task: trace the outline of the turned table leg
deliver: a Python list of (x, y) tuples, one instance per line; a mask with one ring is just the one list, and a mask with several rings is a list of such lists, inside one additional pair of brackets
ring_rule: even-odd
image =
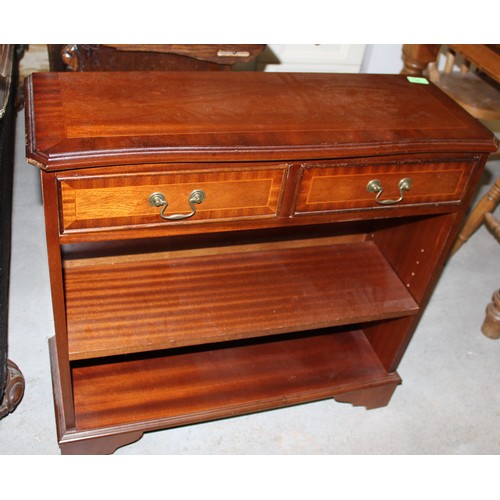
[(500, 289), (495, 291), (492, 297), (492, 302), (487, 306), (486, 311), (486, 316), (483, 323), (481, 329), (484, 335), (490, 338), (495, 339), (500, 338)]

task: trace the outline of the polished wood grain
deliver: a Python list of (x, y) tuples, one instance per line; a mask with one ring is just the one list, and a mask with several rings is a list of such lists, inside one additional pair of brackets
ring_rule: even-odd
[(119, 447), (134, 442), (142, 437), (143, 431), (135, 429), (129, 430), (122, 430), (117, 433), (96, 429), (84, 432), (76, 430), (74, 422), (69, 421), (64, 410), (66, 395), (61, 386), (61, 375), (59, 361), (60, 356), (57, 351), (56, 339), (53, 337), (49, 339), (49, 350), (55, 413), (56, 427), (59, 444), (62, 454), (78, 455), (85, 454), (111, 454)]
[(330, 397), (357, 388), (390, 384), (393, 391), (400, 378), (393, 374), (387, 374), (360, 330), (272, 338), (266, 342), (244, 342), (211, 348), (176, 350), (150, 357), (137, 357), (124, 362), (109, 359), (97, 364), (74, 364), (73, 374), (78, 430), (114, 426), (161, 419), (160, 427), (174, 426), (187, 421), (191, 423)]
[(51, 295), (55, 331), (57, 332), (55, 341), (57, 346), (56, 353), (58, 357), (58, 382), (65, 397), (60, 399), (61, 406), (59, 411), (67, 427), (71, 428), (74, 424), (74, 410), (71, 375), (68, 361), (68, 347), (64, 284), (62, 270), (63, 262), (59, 244), (59, 226), (56, 215), (59, 211), (57, 185), (55, 177), (51, 175), (41, 175), (45, 223), (45, 234), (48, 253), (47, 258), (49, 271)]
[[(191, 209), (188, 203), (189, 194), (195, 190), (202, 190), (205, 194), (205, 200), (196, 207), (196, 214), (187, 222), (194, 223), (206, 220), (221, 220), (234, 218), (277, 217), (285, 182), (287, 166), (282, 164), (259, 168), (244, 164), (239, 166), (209, 165), (200, 166), (191, 165), (191, 169), (173, 165), (165, 165), (161, 167), (151, 165), (151, 171), (134, 173), (129, 170), (127, 174), (119, 175), (91, 176), (87, 170), (77, 177), (68, 178), (63, 176), (58, 179), (62, 206), (61, 225), (63, 231), (154, 224), (166, 224), (160, 216), (160, 209), (149, 204), (149, 196), (157, 191), (163, 193), (168, 203), (165, 215), (189, 213)], [(177, 223), (170, 220), (167, 224)]]
[(69, 351), (70, 360), (253, 337), (374, 320), (417, 313), (418, 306), (372, 242), (332, 245), (194, 257), (94, 265), (66, 269), (65, 280)]
[[(396, 371), (430, 297), (481, 175), (489, 152), (497, 148), (492, 134), (432, 85), (416, 84), (399, 75), (366, 75), (194, 73), (119, 73), (37, 74), (27, 81), (27, 154), (29, 162), (41, 168), (56, 337), (50, 344), (59, 443), (64, 453), (107, 453), (140, 437), (143, 432), (330, 397), (370, 408), (386, 405), (400, 379)], [(207, 188), (207, 197), (196, 216), (180, 222), (157, 220), (158, 212), (145, 205), (145, 197), (161, 188), (169, 200), (169, 211), (184, 213), (187, 190)], [(404, 175), (413, 178), (412, 187), (397, 204), (380, 207), (365, 187), (372, 178), (382, 179), (384, 200), (400, 196), (394, 187)]]
[[(205, 238), (207, 235), (194, 235), (199, 242), (193, 246), (193, 241), (191, 237), (175, 239), (167, 238), (143, 240), (134, 244), (128, 240), (125, 246), (119, 242), (115, 244), (108, 242), (97, 244), (85, 244), (67, 245), (63, 247), (64, 256), (63, 269), (70, 269), (76, 267), (87, 267), (96, 265), (113, 266), (122, 263), (133, 263), (152, 261), (168, 260), (177, 258), (205, 257), (279, 250), (308, 248), (319, 245), (323, 246), (365, 242), (368, 236), (362, 232), (352, 233), (352, 226), (348, 225), (348, 230), (342, 231), (333, 236), (321, 226), (313, 228), (307, 226), (301, 236), (299, 228), (291, 228), (295, 234), (293, 239), (286, 239), (286, 232), (268, 233), (269, 241), (249, 241), (241, 238), (241, 233), (236, 233), (208, 235), (213, 238)], [(359, 231), (367, 225), (355, 224)], [(324, 237), (325, 232), (330, 235)], [(315, 235), (319, 229), (320, 233)]]
[[(434, 285), (444, 264), (450, 245), (450, 235), (456, 234), (458, 228), (456, 224), (465, 211), (462, 206), (459, 213), (455, 212), (427, 217), (418, 217), (384, 220), (372, 233), (373, 239), (379, 249), (406, 287), (408, 291), (419, 305), (421, 311), (424, 309)], [(370, 324), (365, 327), (365, 332), (380, 360), (388, 371), (396, 370), (412, 337), (409, 332), (413, 332), (418, 323), (418, 316), (397, 318), (387, 321)]]
[(465, 163), (452, 162), (440, 163), (426, 162), (422, 160), (404, 164), (389, 161), (382, 165), (357, 164), (353, 162), (347, 163), (324, 163), (317, 165), (306, 166), (303, 171), (300, 189), (296, 207), (296, 213), (304, 213), (317, 211), (344, 210), (372, 207), (388, 207), (375, 202), (376, 194), (368, 192), (367, 186), (370, 181), (375, 179), (379, 180), (384, 190), (380, 198), (381, 201), (399, 199), (400, 195), (398, 186), (400, 179), (409, 178), (412, 182), (411, 189), (403, 193), (403, 200), (396, 205), (411, 205), (417, 203), (439, 203), (460, 200), (467, 178), (467, 169), (471, 167)]
[(27, 81), (26, 104), (29, 110), (36, 100), (36, 113), (27, 113), (28, 160), (45, 169), (71, 169), (99, 165), (141, 163), (164, 161), (211, 161), (215, 157), (225, 161), (238, 161), (242, 159), (282, 160), (421, 152), (425, 144), (426, 151), (493, 151), (493, 141), (481, 124), (470, 117), (434, 86), (410, 83), (404, 75), (293, 74), (235, 72), (227, 73), (201, 73), (117, 72), (113, 73), (53, 73), (35, 74)]

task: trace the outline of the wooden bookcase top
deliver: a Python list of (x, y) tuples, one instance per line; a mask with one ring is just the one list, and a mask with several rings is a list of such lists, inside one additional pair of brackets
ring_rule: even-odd
[(415, 83), (402, 75), (266, 73), (240, 72), (114, 72), (110, 73), (34, 73), (26, 82), (27, 127), (28, 161), (46, 170), (164, 161), (229, 161), (247, 159), (289, 160), (307, 158), (358, 156), (420, 152), (487, 152), (496, 150), (494, 136), (431, 83)]

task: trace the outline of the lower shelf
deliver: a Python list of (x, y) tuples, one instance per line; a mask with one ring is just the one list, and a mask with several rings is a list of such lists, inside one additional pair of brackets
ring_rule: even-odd
[[(184, 348), (132, 357), (127, 356), (104, 359), (93, 363), (84, 361), (74, 362), (72, 366), (76, 428), (70, 432), (75, 440), (79, 434), (95, 438), (138, 429), (144, 431), (177, 426), (333, 397), (369, 407), (383, 406), (388, 403), (394, 389), (401, 381), (396, 373), (387, 373), (361, 330), (347, 331), (335, 331), (331, 330), (273, 337), (258, 341), (243, 341), (211, 345), (211, 348)], [(351, 399), (349, 393), (366, 392), (364, 400)], [(388, 386), (381, 398), (376, 389), (382, 386)], [(55, 343), (51, 340), (51, 351), (55, 350)], [(53, 376), (57, 376), (57, 367), (53, 367)], [(53, 363), (57, 356), (52, 352)], [(374, 398), (369, 396), (373, 388)]]

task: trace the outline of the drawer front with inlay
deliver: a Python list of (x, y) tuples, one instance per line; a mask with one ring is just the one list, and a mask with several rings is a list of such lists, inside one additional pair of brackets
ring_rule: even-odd
[(430, 163), (420, 162), (401, 164), (396, 163), (380, 165), (332, 164), (310, 164), (303, 166), (302, 176), (295, 207), (295, 214), (327, 211), (348, 210), (421, 204), (455, 203), (460, 201), (467, 179), (467, 173), (470, 167), (469, 162), (450, 162)]
[(217, 220), (277, 217), (286, 177), (287, 165), (280, 164), (261, 168), (224, 168), (220, 166), (209, 170), (175, 170), (175, 166), (168, 166), (169, 172), (147, 171), (113, 174), (86, 175), (81, 171), (78, 176), (70, 177), (63, 175), (58, 178), (58, 186), (61, 209), (60, 214), (61, 233), (76, 231), (110, 229), (119, 227), (187, 223), (191, 224)]

